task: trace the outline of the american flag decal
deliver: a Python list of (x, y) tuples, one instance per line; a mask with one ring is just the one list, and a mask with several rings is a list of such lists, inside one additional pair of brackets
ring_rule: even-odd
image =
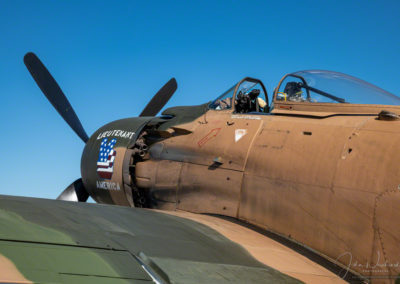
[(115, 157), (117, 152), (113, 149), (117, 141), (115, 138), (114, 138), (110, 140), (112, 141), (108, 142), (108, 138), (104, 138), (101, 143), (99, 153), (99, 157), (97, 163), (97, 171), (99, 176), (104, 179), (111, 179), (113, 173), (113, 169)]

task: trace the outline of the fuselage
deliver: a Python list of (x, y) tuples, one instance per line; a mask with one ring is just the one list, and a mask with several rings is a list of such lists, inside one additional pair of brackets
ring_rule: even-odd
[[(335, 114), (323, 115), (303, 112), (292, 115), (277, 110), (268, 115), (256, 114), (236, 114), (231, 111), (209, 111), (192, 122), (176, 126), (192, 133), (187, 135), (177, 135), (151, 145), (150, 159), (136, 165), (136, 176), (137, 186), (150, 189), (154, 207), (164, 209), (178, 209), (192, 212), (218, 214), (234, 217), (277, 233), (302, 244), (332, 260), (364, 275), (370, 276), (399, 274), (400, 248), (399, 244), (400, 196), (400, 121), (379, 120), (376, 115), (362, 114)], [(390, 110), (399, 112), (400, 108), (394, 107)]]
[(311, 249), (346, 268), (371, 278), (395, 279), (400, 277), (400, 169), (400, 98), (357, 78), (337, 72), (317, 70), (300, 71), (285, 75), (275, 89), (270, 105), (266, 88), (260, 80), (246, 77), (211, 102), (197, 106), (168, 108), (159, 117), (155, 117), (176, 90), (177, 84), (174, 77), (156, 93), (138, 117), (123, 119), (105, 125), (88, 137), (72, 107), (54, 79), (34, 53), (24, 55), (24, 62), (34, 79), (49, 101), (85, 144), (81, 162), (81, 176), (63, 191), (57, 199), (85, 202), (89, 196), (99, 203), (216, 214), (233, 217), (269, 230)]
[[(269, 106), (267, 93), (261, 81), (253, 78), (245, 78), (213, 101), (204, 105), (188, 107), (177, 107), (166, 109), (161, 117), (143, 117), (120, 120), (104, 126), (94, 133), (87, 143), (82, 158), (82, 180), (85, 188), (96, 201), (102, 203), (214, 214), (232, 217), (271, 231), (306, 247), (349, 270), (371, 278), (387, 277), (391, 279), (400, 275), (400, 166), (400, 99), (374, 86), (344, 74), (321, 71), (302, 71), (286, 75), (275, 90), (272, 100), (273, 106)], [(316, 73), (323, 82), (326, 78), (335, 79), (331, 87), (354, 84), (346, 89), (355, 92), (325, 91), (316, 88), (319, 81), (306, 77)], [(389, 104), (357, 104), (349, 102), (363, 97), (370, 102), (380, 98)], [(356, 94), (354, 98), (342, 94)]]

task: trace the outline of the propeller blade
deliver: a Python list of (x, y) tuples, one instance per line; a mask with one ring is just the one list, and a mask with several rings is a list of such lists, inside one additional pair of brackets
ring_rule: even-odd
[(86, 202), (89, 196), (89, 195), (85, 189), (81, 178), (75, 181), (64, 190), (57, 198), (57, 200), (71, 201), (78, 202)]
[(175, 79), (176, 78), (172, 78), (155, 94), (151, 100), (143, 110), (139, 116), (154, 116), (160, 111), (173, 95), (177, 88), (177, 83)]
[(75, 132), (85, 143), (88, 141), (88, 137), (72, 107), (64, 94), (59, 86), (55, 80), (43, 64), (39, 59), (34, 53), (28, 52), (24, 57), (24, 62), (27, 68), (39, 87), (50, 102), (57, 111)]

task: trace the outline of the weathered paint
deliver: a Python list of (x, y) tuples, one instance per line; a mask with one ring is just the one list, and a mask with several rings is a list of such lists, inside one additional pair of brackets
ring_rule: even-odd
[(243, 224), (239, 224), (219, 217), (202, 214), (195, 214), (183, 211), (162, 211), (174, 215), (190, 219), (198, 222), (212, 228), (234, 242), (240, 244), (255, 258), (266, 265), (307, 283), (348, 283), (332, 272), (295, 251), (262, 234), (244, 226)]
[(2, 255), (0, 255), (0, 283), (27, 283), (25, 284), (32, 283), (32, 282), (26, 279), (24, 276), (17, 268), (11, 260)]
[[(175, 182), (168, 185), (168, 196), (175, 196), (176, 203), (166, 206), (161, 197), (154, 206), (167, 209), (175, 208), (198, 213), (214, 213), (238, 218), (277, 233), (311, 248), (332, 261), (338, 262), (367, 277), (396, 277), (400, 271), (399, 230), (397, 223), (400, 207), (400, 168), (398, 164), (400, 157), (400, 121), (387, 121), (377, 120), (377, 114), (382, 110), (382, 106), (369, 106), (361, 109), (362, 116), (356, 107), (340, 106), (339, 114), (335, 115), (335, 104), (331, 104), (330, 108), (325, 110), (331, 114), (322, 118), (304, 114), (291, 116), (286, 112), (281, 116), (277, 110), (272, 115), (250, 114), (240, 117), (228, 111), (210, 111), (190, 123), (179, 125), (182, 129), (190, 129), (191, 134), (171, 137), (153, 145), (159, 148), (156, 156), (136, 165), (137, 184), (142, 187), (141, 181), (147, 180), (145, 186), (153, 192), (163, 192), (166, 188), (162, 176), (166, 174)], [(197, 143), (215, 128), (221, 128), (216, 136), (200, 147)], [(235, 129), (244, 129), (248, 132), (239, 141), (235, 141)], [(387, 263), (384, 269), (372, 269), (368, 266)], [(400, 114), (400, 107), (391, 106), (389, 110)], [(174, 168), (165, 167), (166, 161), (172, 161)], [(309, 103), (304, 108), (311, 108)], [(221, 162), (215, 164), (215, 159)]]
[[(160, 269), (168, 276), (171, 283), (198, 283), (199, 278), (204, 283), (244, 283), (250, 281), (256, 283), (298, 283), (300, 282), (257, 261), (243, 248), (207, 226), (185, 219), (143, 209), (115, 206), (76, 203), (41, 199), (0, 196), (0, 223), (0, 254), (10, 260), (24, 278), (36, 283), (113, 283), (151, 283), (151, 279), (137, 260), (143, 253)], [(7, 270), (7, 277), (14, 277), (16, 270)]]
[[(162, 118), (140, 117), (115, 121), (99, 129), (89, 140), (83, 153), (81, 167), (84, 187), (97, 202), (129, 206), (151, 206), (164, 209), (179, 209), (199, 213), (214, 213), (238, 218), (277, 233), (311, 248), (325, 257), (374, 280), (380, 278), (390, 283), (400, 272), (400, 247), (398, 219), (400, 215), (400, 170), (398, 163), (400, 156), (400, 106), (295, 102), (277, 101), (278, 86), (273, 97), (274, 108), (267, 116), (268, 106), (260, 113), (236, 113), (232, 110), (218, 111), (208, 110), (208, 104), (190, 107), (176, 107), (165, 110)], [(215, 275), (236, 279), (242, 272), (246, 276), (262, 276), (252, 267), (232, 267), (225, 263), (220, 266), (201, 263), (198, 259), (174, 260), (168, 253), (163, 259), (154, 255), (160, 265), (169, 270), (176, 265), (200, 277), (223, 281)], [(78, 231), (79, 224), (59, 229), (77, 242), (69, 245), (80, 248), (126, 250), (121, 240), (98, 234), (94, 240)], [(101, 137), (118, 138), (112, 178), (99, 180), (96, 167)], [(148, 154), (143, 152), (140, 158), (133, 157), (134, 145), (141, 134), (151, 148)], [(44, 67), (36, 70), (32, 64), (26, 65), (43, 91), (43, 86), (33, 71), (42, 70), (55, 93), (61, 90)], [(45, 231), (50, 221), (52, 228), (59, 226), (41, 212), (33, 224), (46, 223), (39, 231)], [(73, 117), (68, 123), (75, 122), (73, 128), (85, 143), (87, 139), (78, 119)], [(239, 86), (245, 80), (260, 83), (265, 93), (265, 88), (259, 80), (246, 77), (236, 85), (232, 100), (234, 104)], [(62, 93), (57, 97), (67, 108), (56, 108), (62, 115), (66, 109), (72, 109)], [(105, 227), (114, 226), (118, 220), (113, 217), (105, 222)], [(63, 274), (62, 280), (66, 282), (75, 281), (75, 276)], [(20, 206), (17, 202), (9, 211), (19, 215)], [(8, 226), (12, 235), (19, 222), (11, 222)], [(14, 241), (25, 236), (22, 231), (16, 231)], [(174, 269), (170, 274), (178, 278), (183, 274)], [(390, 112), (390, 121), (386, 121), (389, 115), (377, 115), (382, 111)], [(58, 246), (63, 242), (56, 238), (52, 245)], [(100, 226), (105, 220), (90, 220)], [(39, 251), (43, 252), (50, 243), (45, 243)], [(189, 281), (194, 278), (184, 276), (180, 280)], [(93, 223), (86, 223), (83, 231)], [(23, 219), (33, 218), (22, 214)], [(147, 202), (136, 202), (144, 198)], [(33, 229), (28, 224), (26, 230)], [(29, 237), (22, 242), (30, 242)], [(124, 266), (115, 266), (117, 270)]]
[[(103, 126), (94, 133), (86, 144), (82, 155), (81, 164), (81, 170), (82, 178), (85, 188), (93, 199), (100, 203), (113, 204), (117, 204), (127, 206), (133, 206), (132, 194), (129, 187), (124, 186), (125, 183), (130, 184), (130, 181), (125, 181), (123, 177), (125, 156), (129, 154), (128, 150), (138, 137), (142, 128), (152, 119), (144, 116), (137, 118), (131, 118), (118, 120)], [(103, 138), (117, 139), (114, 149), (116, 152), (113, 174), (110, 179), (105, 179), (100, 177), (97, 171), (97, 164), (100, 146)]]

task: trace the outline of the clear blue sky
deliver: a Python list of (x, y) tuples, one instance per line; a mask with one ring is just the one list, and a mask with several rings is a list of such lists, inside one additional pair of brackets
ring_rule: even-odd
[(55, 198), (67, 185), (80, 176), (80, 159), (84, 145), (53, 108), (31, 78), (22, 61), (23, 55), (28, 51), (34, 51), (48, 68), (65, 92), (89, 135), (108, 121), (137, 115), (156, 91), (173, 76), (178, 80), (178, 90), (167, 106), (198, 104), (211, 100), (244, 76), (252, 76), (262, 79), (270, 93), (285, 73), (306, 69), (324, 69), (344, 72), (371, 82), (395, 94), (400, 95), (399, 69), (400, 65), (400, 1), (215, 1), (5, 1), (0, 1), (0, 89), (1, 101), (0, 124), (2, 159), (0, 170), (2, 183), (0, 193), (5, 194)]

